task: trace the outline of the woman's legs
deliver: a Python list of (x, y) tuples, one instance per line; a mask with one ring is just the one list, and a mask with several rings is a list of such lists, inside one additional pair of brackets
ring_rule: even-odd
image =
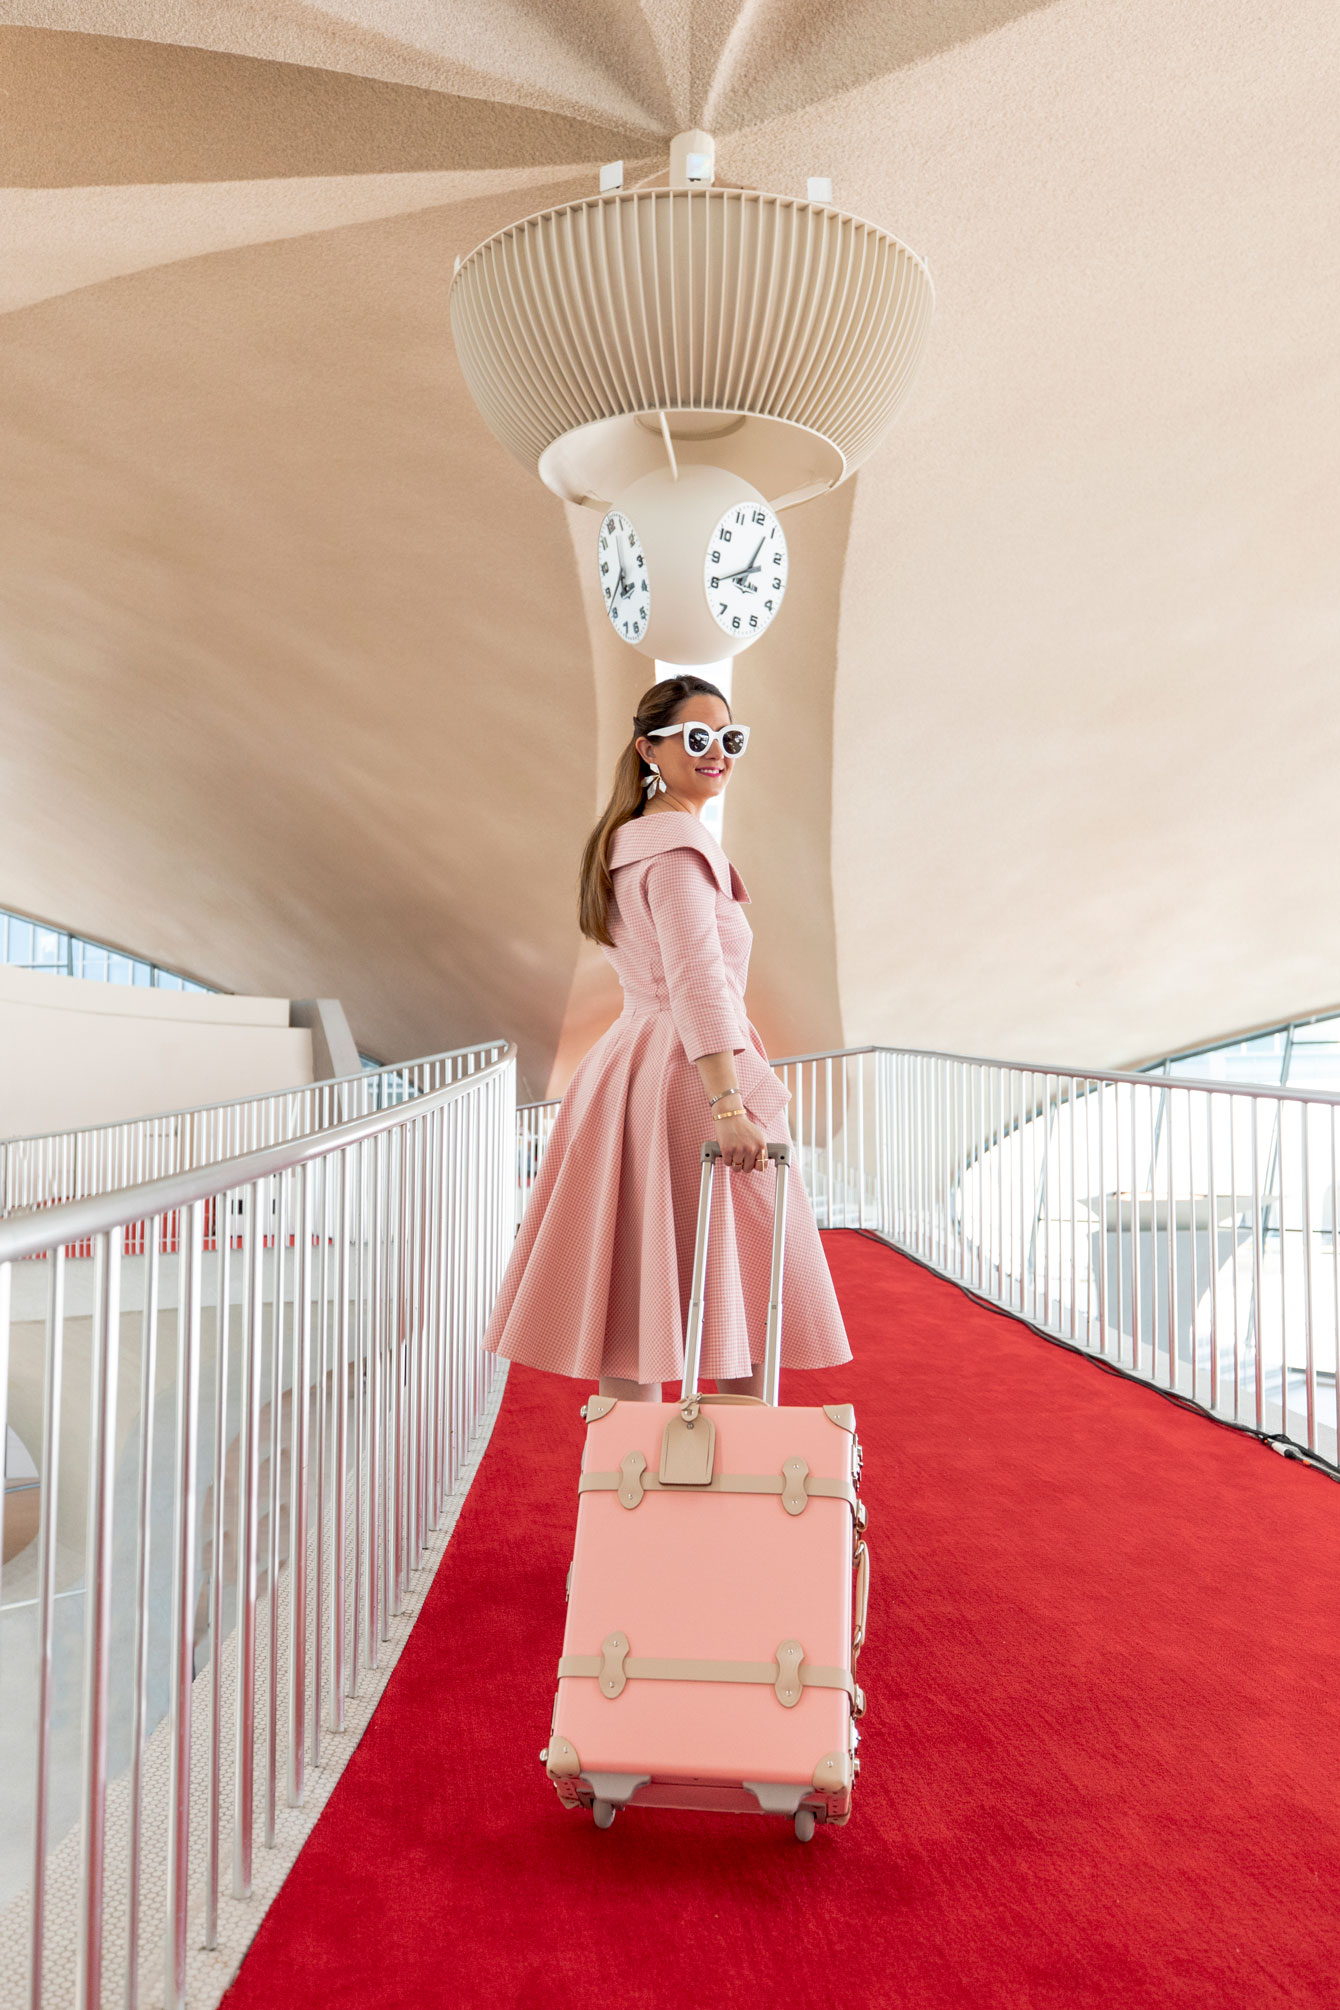
[(619, 1377), (601, 1377), (599, 1383), (599, 1394), (603, 1397), (611, 1397), (621, 1401), (638, 1402), (660, 1402), (662, 1398), (662, 1384), (658, 1382), (643, 1384)]

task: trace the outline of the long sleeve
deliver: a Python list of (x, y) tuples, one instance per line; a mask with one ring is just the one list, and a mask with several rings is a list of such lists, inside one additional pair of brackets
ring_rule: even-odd
[(645, 877), (645, 895), (657, 934), (668, 992), (669, 1009), (689, 1060), (726, 1051), (741, 1052), (746, 1045), (738, 1002), (727, 979), (717, 921), (717, 891), (711, 870), (700, 853), (680, 846), (652, 859)]

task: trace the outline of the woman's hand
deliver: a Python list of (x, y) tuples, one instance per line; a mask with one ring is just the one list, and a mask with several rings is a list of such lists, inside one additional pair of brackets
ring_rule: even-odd
[(721, 1150), (723, 1164), (743, 1170), (759, 1170), (766, 1165), (767, 1135), (743, 1110), (740, 1115), (727, 1118), (714, 1125)]

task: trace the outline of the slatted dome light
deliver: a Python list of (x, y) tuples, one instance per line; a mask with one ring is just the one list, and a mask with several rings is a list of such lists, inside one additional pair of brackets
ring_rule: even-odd
[(906, 395), (927, 334), (934, 296), (926, 263), (884, 230), (825, 204), (736, 188), (692, 184), (682, 173), (685, 143), (711, 146), (706, 136), (690, 134), (674, 143), (670, 187), (612, 191), (517, 221), (484, 242), (461, 263), (451, 291), (452, 328), (466, 381), (486, 421), (504, 446), (564, 499), (599, 507), (671, 460), (730, 468), (778, 509), (836, 487), (874, 452)]

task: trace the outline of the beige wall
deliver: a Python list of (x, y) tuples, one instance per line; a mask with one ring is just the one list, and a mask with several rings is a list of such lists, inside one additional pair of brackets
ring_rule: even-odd
[(312, 1081), (311, 1032), (288, 1027), (288, 1000), (179, 993), (100, 983), (0, 967), (0, 1137), (23, 1136), (120, 1120), (178, 1108), (230, 1100)]

